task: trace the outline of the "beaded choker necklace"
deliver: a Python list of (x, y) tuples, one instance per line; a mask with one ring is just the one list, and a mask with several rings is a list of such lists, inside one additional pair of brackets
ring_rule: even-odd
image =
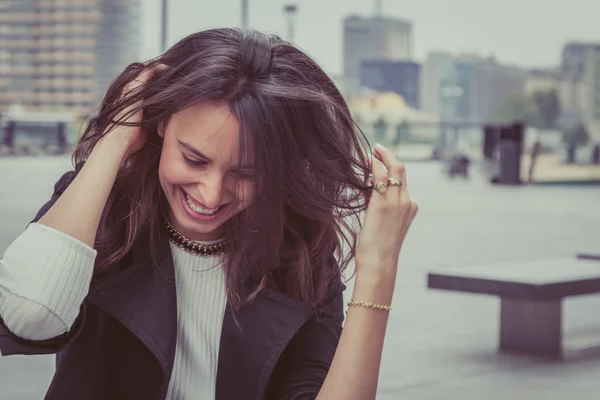
[(228, 242), (224, 241), (212, 244), (204, 244), (188, 239), (174, 228), (169, 222), (167, 218), (163, 216), (166, 228), (169, 235), (169, 240), (178, 247), (189, 253), (205, 257), (217, 255), (224, 253)]

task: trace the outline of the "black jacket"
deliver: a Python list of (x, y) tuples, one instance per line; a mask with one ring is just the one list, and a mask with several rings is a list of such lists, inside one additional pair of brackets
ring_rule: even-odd
[[(57, 354), (55, 374), (46, 396), (47, 400), (72, 399), (98, 400), (111, 399), (144, 400), (163, 399), (166, 395), (174, 361), (177, 333), (177, 308), (172, 258), (168, 241), (161, 243), (160, 273), (151, 263), (144, 248), (133, 249), (130, 261), (125, 267), (94, 284), (82, 305), (78, 318), (70, 331), (59, 337), (42, 341), (28, 341), (11, 333), (0, 318), (0, 352), (3, 356), (14, 354)], [(262, 399), (315, 399), (328, 371), (341, 334), (343, 317), (342, 284), (328, 302), (328, 312), (316, 317), (308, 306), (270, 289), (263, 290), (253, 302), (236, 311), (226, 307), (221, 334), (215, 400)], [(35, 220), (41, 218), (74, 178), (75, 172), (66, 173), (57, 183), (53, 196), (38, 213)]]

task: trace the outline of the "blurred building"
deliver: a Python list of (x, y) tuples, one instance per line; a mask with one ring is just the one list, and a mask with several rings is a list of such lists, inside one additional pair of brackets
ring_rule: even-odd
[(519, 93), (523, 93), (525, 88), (526, 74), (526, 70), (516, 67), (502, 64), (491, 58), (492, 59), (479, 60), (475, 61), (477, 66), (477, 116), (480, 121), (485, 122), (489, 122), (495, 119), (500, 108), (506, 99), (512, 94)]
[(588, 53), (586, 59), (584, 84), (588, 89), (588, 106), (587, 111), (585, 114), (587, 120), (590, 133), (595, 141), (600, 141), (600, 44), (591, 49)]
[[(572, 108), (572, 104), (575, 103), (584, 110), (589, 102), (587, 98), (588, 90), (583, 79), (576, 83), (575, 92), (573, 89), (573, 83), (561, 67), (557, 68), (539, 68), (531, 69), (527, 72), (525, 84), (525, 93), (531, 95), (537, 92), (546, 92), (554, 90), (557, 94), (562, 108)], [(574, 101), (573, 94), (577, 93), (577, 97)]]
[(379, 60), (398, 61), (412, 58), (412, 23), (408, 21), (384, 16), (377, 14), (372, 17), (351, 16), (344, 20), (344, 48), (343, 52), (344, 66), (345, 94), (350, 97), (357, 92), (360, 86), (361, 62), (369, 60)]
[(411, 106), (415, 108), (420, 108), (420, 93), (419, 89), (420, 75), (420, 65), (412, 61), (367, 60), (362, 62), (360, 73), (360, 87), (369, 89), (380, 92), (392, 92), (401, 95), (404, 100)]
[(479, 119), (478, 110), (478, 87), (477, 65), (469, 60), (456, 59), (450, 64), (445, 69), (441, 70), (440, 79), (440, 117), (445, 120), (451, 120), (470, 121)]
[(429, 54), (421, 67), (420, 97), (421, 101), (421, 107), (425, 110), (429, 111), (437, 115), (441, 115), (442, 93), (442, 80), (441, 76), (452, 67), (454, 60), (454, 56), (448, 53), (434, 52)]
[(422, 67), (421, 91), (422, 103), (423, 108), (438, 115), (444, 121), (470, 121), (479, 119), (478, 108), (478, 74), (477, 63), (465, 58), (456, 57), (447, 53), (431, 53)]
[(102, 96), (108, 85), (129, 63), (138, 59), (139, 45), (139, 0), (0, 0), (0, 112), (7, 110), (11, 104), (20, 104), (30, 110), (67, 110), (79, 113), (88, 112)]
[(583, 79), (587, 62), (587, 53), (599, 44), (598, 43), (570, 42), (564, 46), (562, 53), (562, 70), (573, 80), (579, 80)]
[(141, 45), (141, 0), (95, 0), (99, 6), (100, 14), (98, 37), (96, 48), (97, 59), (96, 70), (97, 77), (96, 84), (96, 98), (101, 99), (113, 80), (123, 71), (126, 66), (133, 62), (140, 61)]
[(570, 82), (566, 77), (561, 67), (557, 68), (534, 68), (527, 71), (525, 82), (525, 94), (532, 95), (537, 92), (544, 92), (555, 91), (558, 95), (561, 105), (568, 103), (570, 96)]
[(528, 70), (527, 72), (525, 84), (525, 93), (530, 94), (537, 92), (547, 92), (555, 89), (559, 94), (561, 91), (563, 82), (564, 82), (562, 70), (559, 68), (536, 68)]
[(394, 145), (409, 141), (435, 141), (439, 134), (437, 128), (439, 121), (437, 116), (412, 107), (399, 94), (390, 92), (385, 93), (363, 90), (349, 101), (350, 110), (357, 123), (368, 137)]
[(526, 74), (524, 70), (498, 63), (495, 59), (466, 54), (457, 56), (447, 53), (430, 53), (422, 66), (421, 81), (421, 96), (423, 109), (436, 114), (443, 120), (448, 121), (488, 122), (493, 120), (495, 115), (502, 103), (510, 94), (523, 92)]
[(562, 53), (562, 66), (563, 78), (566, 84), (566, 92), (563, 104), (564, 108), (569, 109), (578, 110), (581, 114), (585, 114), (586, 110), (589, 106), (588, 102), (589, 96), (586, 92), (585, 78), (588, 61), (588, 53), (600, 44), (600, 43), (570, 42), (564, 46)]

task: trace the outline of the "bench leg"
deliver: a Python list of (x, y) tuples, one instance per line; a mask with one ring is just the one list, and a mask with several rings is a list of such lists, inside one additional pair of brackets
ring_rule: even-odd
[(500, 328), (500, 339), (499, 348), (501, 352), (506, 352), (548, 357), (553, 358), (562, 358), (561, 300), (543, 301), (535, 301), (511, 299), (501, 299)]

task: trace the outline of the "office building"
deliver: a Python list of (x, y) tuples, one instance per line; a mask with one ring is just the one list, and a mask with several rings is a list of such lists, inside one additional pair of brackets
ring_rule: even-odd
[(477, 67), (476, 63), (466, 60), (455, 59), (443, 69), (440, 71), (439, 80), (440, 85), (439, 89), (440, 99), (440, 117), (444, 120), (449, 120), (470, 121), (478, 119), (478, 113), (477, 94), (478, 84)]
[(420, 77), (420, 66), (417, 62), (406, 61), (368, 60), (362, 62), (360, 77), (360, 87), (370, 89), (379, 92), (392, 92), (400, 95), (405, 99), (406, 103), (415, 108), (420, 108), (420, 93), (419, 89)]
[[(583, 110), (587, 109), (588, 101), (588, 94), (589, 90), (583, 79), (575, 83), (575, 90), (573, 89), (574, 85), (569, 76), (564, 72), (562, 68), (536, 68), (528, 71), (525, 83), (525, 94), (532, 95), (537, 92), (541, 92), (556, 91), (560, 102), (561, 109), (573, 109), (571, 105), (575, 103)], [(574, 102), (573, 100), (573, 93), (578, 94)], [(581, 114), (582, 111), (577, 113)]]
[(345, 90), (345, 95), (350, 96), (355, 95), (360, 86), (360, 69), (363, 61), (376, 60), (398, 61), (410, 59), (412, 55), (412, 23), (404, 20), (376, 15), (372, 17), (364, 17), (352, 16), (344, 19), (344, 45), (343, 49)]
[(589, 131), (596, 142), (600, 141), (600, 44), (590, 49), (586, 56), (584, 83), (588, 90), (588, 106), (585, 115), (588, 122)]
[(447, 53), (435, 52), (429, 54), (421, 67), (420, 97), (421, 103), (421, 108), (437, 115), (441, 115), (441, 83), (443, 72), (450, 69), (454, 61), (454, 56)]
[(478, 119), (478, 75), (477, 62), (464, 58), (456, 57), (447, 53), (431, 53), (422, 67), (421, 92), (423, 109), (436, 114), (444, 121), (470, 121)]
[(101, 17), (99, 22), (98, 37), (96, 48), (97, 59), (96, 68), (97, 73), (96, 90), (98, 100), (102, 97), (112, 81), (123, 71), (126, 66), (133, 62), (140, 61), (141, 37), (140, 33), (141, 25), (141, 0), (96, 0), (99, 6)]
[(112, 80), (130, 63), (138, 60), (139, 45), (139, 0), (0, 0), (0, 112), (6, 111), (11, 104), (21, 104), (26, 110), (43, 111), (60, 110), (86, 114), (95, 106)]
[(580, 80), (584, 78), (585, 71), (588, 59), (587, 56), (589, 51), (594, 49), (599, 43), (575, 42), (569, 42), (563, 47), (562, 56), (562, 69), (566, 75), (567, 75), (573, 80)]
[(499, 63), (494, 58), (477, 61), (477, 116), (480, 121), (487, 123), (495, 120), (502, 105), (510, 95), (524, 93), (527, 73), (524, 69)]
[(526, 72), (521, 69), (501, 64), (492, 58), (483, 58), (476, 55), (461, 55), (457, 56), (446, 53), (430, 53), (422, 67), (421, 82), (421, 90), (422, 108), (439, 116), (441, 120), (450, 121), (489, 122), (493, 120), (503, 101), (512, 93), (522, 93), (525, 86)]
[(570, 110), (581, 115), (588, 113), (589, 103), (589, 88), (585, 85), (586, 72), (586, 68), (588, 64), (588, 53), (600, 45), (600, 43), (576, 42), (569, 42), (564, 47), (562, 53), (562, 66), (563, 78), (568, 85), (566, 86), (562, 104), (564, 109)]

